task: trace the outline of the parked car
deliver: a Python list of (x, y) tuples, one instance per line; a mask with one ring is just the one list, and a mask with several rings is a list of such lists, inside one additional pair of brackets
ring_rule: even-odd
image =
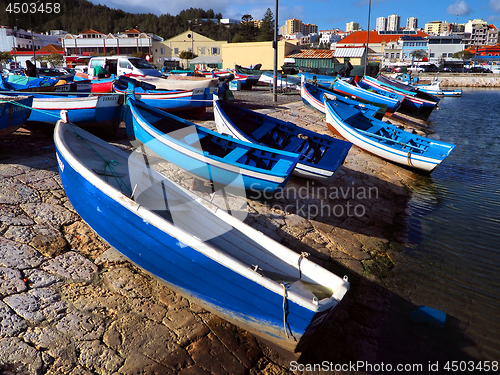
[(433, 64), (429, 64), (429, 65), (424, 66), (424, 70), (422, 71), (427, 72), (439, 72), (440, 70), (437, 66)]
[(468, 69), (468, 73), (491, 73), (491, 70), (487, 69), (488, 68), (478, 67), (472, 67)]
[(412, 67), (408, 67), (407, 70), (409, 72), (422, 72), (424, 71), (424, 67), (422, 66), (416, 66)]

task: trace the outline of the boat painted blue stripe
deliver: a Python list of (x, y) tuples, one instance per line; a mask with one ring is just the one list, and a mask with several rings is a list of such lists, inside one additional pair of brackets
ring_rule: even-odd
[[(161, 231), (115, 201), (84, 179), (69, 164), (58, 151), (59, 158), (65, 166), (64, 171), (60, 170), (62, 183), (72, 204), (86, 222), (112, 246), (123, 251), (126, 256), (141, 267), (156, 275), (170, 284), (209, 304), (218, 304), (220, 312), (237, 315), (250, 322), (256, 320), (266, 322), (279, 331), (283, 326), (282, 296), (276, 294), (207, 257), (188, 246), (179, 246), (178, 240)], [(298, 338), (304, 332), (315, 313), (289, 301), (289, 313), (287, 321)]]
[[(407, 153), (403, 152), (399, 152), (389, 147), (391, 146), (382, 147), (378, 142), (374, 142), (370, 140), (368, 136), (365, 137), (361, 135), (353, 128), (348, 125), (343, 123), (341, 119), (339, 119), (336, 113), (329, 108), (327, 108), (333, 118), (339, 126), (350, 134), (350, 135), (363, 142), (368, 143), (374, 147), (391, 153), (400, 157), (405, 157)], [(443, 159), (438, 159), (434, 158), (435, 161), (431, 161), (419, 158), (419, 154), (415, 154), (411, 153), (412, 160), (416, 160), (425, 163), (438, 165)], [(431, 158), (430, 156), (426, 158)]]

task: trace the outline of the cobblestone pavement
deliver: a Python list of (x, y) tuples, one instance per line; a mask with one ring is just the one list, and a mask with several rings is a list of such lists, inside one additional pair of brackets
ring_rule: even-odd
[[(398, 314), (414, 307), (402, 297), (412, 286), (398, 284), (397, 269), (400, 248), (405, 239), (405, 208), (410, 195), (404, 185), (416, 177), (413, 173), (367, 154), (353, 147), (335, 182), (329, 187), (316, 186), (304, 180), (292, 178), (284, 194), (271, 203), (249, 200), (250, 212), (246, 222), (298, 252), (308, 251), (312, 260), (339, 275), (349, 275), (351, 290), (315, 339), (296, 362), (261, 343), (249, 334), (206, 311), (165, 287), (161, 282), (135, 266), (95, 235), (73, 209), (61, 186), (52, 140), (40, 134), (22, 130), (0, 141), (0, 374), (64, 374), (79, 375), (102, 374), (263, 374), (316, 373), (304, 366), (321, 363), (344, 364), (356, 360), (376, 362), (387, 359), (394, 350), (402, 353), (411, 348), (415, 351), (405, 356), (410, 359), (430, 349), (411, 344), (414, 337), (433, 334), (422, 329), (400, 331), (398, 324), (387, 324)], [(265, 88), (235, 94), (237, 102), (248, 107), (260, 108), (272, 115), (327, 134), (323, 116), (302, 104), (297, 94), (281, 94), (277, 103), (272, 103), (272, 96)], [(123, 127), (114, 143), (129, 146)], [(213, 113), (209, 111), (204, 125), (213, 128)], [(179, 173), (178, 182), (190, 186), (192, 181)], [(444, 341), (434, 339), (431, 349)]]

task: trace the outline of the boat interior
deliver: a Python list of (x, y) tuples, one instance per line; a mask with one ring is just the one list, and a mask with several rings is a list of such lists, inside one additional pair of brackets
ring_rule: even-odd
[(236, 127), (242, 132), (254, 140), (255, 143), (259, 143), (269, 147), (299, 154), (301, 161), (315, 164), (319, 163), (328, 150), (330, 141), (322, 139), (318, 137), (311, 138), (310, 136), (298, 133), (301, 129), (292, 124), (288, 126), (284, 123), (265, 121), (264, 116), (239, 108), (219, 100), (219, 104), (227, 116)]
[(283, 157), (279, 154), (252, 147), (236, 142), (230, 138), (196, 125), (188, 121), (169, 115), (149, 106), (141, 104), (139, 101), (134, 101), (134, 107), (138, 112), (152, 127), (156, 128), (159, 132), (163, 133), (203, 152), (222, 158), (227, 162), (240, 164), (278, 173), (286, 166), (281, 161)]
[[(316, 298), (321, 299), (331, 297), (335, 289), (341, 285), (341, 279), (334, 276), (334, 285), (332, 279), (317, 281), (318, 275), (309, 275), (301, 271), (299, 264), (288, 264), (283, 258), (290, 258), (290, 254), (284, 254), (282, 249), (277, 248), (275, 242), (271, 239), (258, 243), (252, 236), (237, 228), (233, 227), (214, 213), (215, 209), (207, 209), (208, 202), (204, 205), (197, 202), (199, 198), (156, 171), (151, 167), (146, 155), (136, 150), (130, 155), (86, 133), (82, 138), (69, 127), (65, 127), (63, 137), (73, 156), (105, 184), (109, 184), (147, 209), (172, 224), (240, 263), (244, 268), (248, 268), (279, 283), (286, 283), (305, 298)], [(217, 257), (218, 261), (224, 261)]]

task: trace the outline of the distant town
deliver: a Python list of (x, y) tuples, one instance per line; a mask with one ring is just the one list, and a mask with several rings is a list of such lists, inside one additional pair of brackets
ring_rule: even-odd
[[(434, 21), (426, 23), (423, 28), (419, 28), (417, 17), (408, 17), (405, 27), (401, 25), (401, 17), (395, 13), (385, 17), (378, 17), (374, 26), (370, 31), (362, 30), (357, 22), (348, 22), (345, 29), (319, 30), (317, 25), (306, 23), (296, 19), (289, 19), (279, 29), (280, 42), (294, 47), (285, 49), (285, 54), (279, 58), (284, 62), (294, 62), (298, 50), (331, 50), (325, 55), (339, 63), (351, 62), (379, 64), (380, 68), (388, 67), (417, 65), (423, 63), (454, 67), (466, 65), (496, 65), (500, 58), (499, 32), (496, 26), (481, 19), (473, 19), (463, 24)], [(61, 55), (65, 66), (78, 63), (82, 57), (100, 54), (133, 54), (146, 57), (149, 62), (159, 68), (167, 66), (190, 68), (196, 65), (214, 69), (245, 63), (248, 58), (239, 57), (233, 53), (224, 54), (233, 43), (211, 39), (190, 29), (169, 39), (134, 28), (117, 33), (108, 34), (91, 29), (72, 34), (63, 30), (52, 30), (42, 33), (0, 26), (0, 51), (9, 55), (7, 64), (4, 56), (4, 68), (18, 68), (30, 59), (41, 67), (53, 63), (46, 56)], [(234, 24), (252, 23), (256, 29), (262, 27), (263, 21), (247, 17), (239, 21), (230, 19), (199, 20), (199, 22), (215, 22), (229, 27)]]

